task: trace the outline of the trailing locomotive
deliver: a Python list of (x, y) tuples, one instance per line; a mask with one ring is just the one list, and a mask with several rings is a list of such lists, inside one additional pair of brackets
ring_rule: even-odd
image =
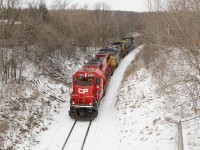
[(134, 46), (132, 37), (128, 37), (130, 38), (125, 38), (119, 41), (117, 41), (106, 47), (101, 49), (100, 50), (93, 59), (89, 60), (84, 66), (73, 75), (73, 91), (70, 96), (70, 105), (69, 116), (74, 119), (87, 120), (91, 120), (97, 117), (98, 113), (98, 109), (100, 104), (100, 102), (104, 95), (111, 76), (113, 73), (121, 58), (123, 58)]

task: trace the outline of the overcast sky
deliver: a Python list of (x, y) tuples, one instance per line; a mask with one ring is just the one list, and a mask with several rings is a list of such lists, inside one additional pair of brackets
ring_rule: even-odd
[[(80, 6), (84, 6), (86, 3), (89, 7), (89, 9), (94, 9), (94, 5), (99, 2), (104, 2), (110, 6), (111, 8), (111, 10), (117, 10), (134, 11), (140, 12), (144, 11), (148, 11), (147, 10), (146, 4), (147, 0), (71, 0), (71, 3), (69, 4), (74, 4), (76, 3)], [(46, 0), (46, 2), (48, 6), (52, 6), (54, 0)]]

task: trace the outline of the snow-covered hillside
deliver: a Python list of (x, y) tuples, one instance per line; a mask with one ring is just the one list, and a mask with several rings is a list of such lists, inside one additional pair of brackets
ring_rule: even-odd
[(157, 87), (151, 75), (143, 67), (134, 74), (128, 77), (123, 83), (121, 87), (119, 92), (119, 96), (118, 100), (116, 104), (118, 124), (118, 137), (116, 142), (117, 144), (117, 149), (125, 149), (129, 150), (133, 149), (144, 150), (142, 149), (155, 150), (157, 149), (162, 150), (177, 150), (177, 127), (175, 123), (171, 122), (170, 118), (168, 118), (164, 108), (165, 104), (164, 98), (157, 95), (156, 90)]
[[(194, 105), (188, 99), (189, 94), (187, 91), (183, 91), (183, 89), (188, 88), (193, 89), (192, 84), (191, 84), (184, 88), (184, 84), (179, 84), (174, 90), (169, 93), (164, 93), (160, 92), (160, 84), (164, 86), (152, 74), (151, 69), (146, 69), (143, 61), (139, 56), (138, 59), (132, 64), (128, 70), (129, 74), (125, 77), (123, 82), (119, 91), (119, 96), (117, 101), (115, 105), (117, 110), (116, 116), (117, 120), (116, 123), (118, 136), (115, 142), (115, 150), (119, 150), (123, 149), (130, 150), (134, 149), (141, 150), (147, 149), (150, 150), (170, 150), (177, 150), (179, 146), (178, 146), (182, 138), (183, 138), (183, 146), (185, 150), (200, 150), (200, 132), (199, 125), (200, 121), (198, 115), (195, 115), (195, 111), (192, 106)], [(171, 54), (169, 58), (166, 58), (168, 66), (167, 67), (174, 69), (170, 77), (169, 72), (163, 78), (167, 78), (165, 82), (172, 83), (172, 80), (168, 81), (169, 78), (178, 77), (174, 75), (176, 74), (183, 78), (183, 74), (193, 73), (194, 75), (194, 70), (190, 71), (187, 69), (191, 69), (185, 61), (176, 59), (177, 53), (180, 54), (180, 50), (179, 52), (176, 48)], [(180, 128), (178, 128), (178, 123), (182, 120), (182, 132), (183, 136), (178, 139), (178, 135), (180, 135)], [(193, 91), (194, 94), (198, 91)], [(182, 119), (184, 117), (189, 119)], [(197, 116), (196, 118), (191, 116)]]
[(92, 54), (95, 53), (95, 49), (88, 49), (87, 53), (83, 53), (77, 50), (76, 54), (77, 58), (72, 59), (68, 60), (60, 60), (60, 65), (65, 72), (63, 83), (57, 81), (52, 78), (44, 72), (43, 68), (38, 67), (35, 63), (29, 62), (24, 63), (22, 75), (23, 79), (22, 84), (17, 84), (10, 81), (6, 84), (0, 83), (0, 149), (17, 150), (15, 149), (24, 150), (31, 149), (30, 147), (38, 144), (40, 140), (39, 140), (38, 136), (48, 130), (49, 126), (55, 121), (55, 116), (61, 113), (62, 109), (67, 110), (66, 107), (66, 96), (69, 97), (69, 90), (68, 85), (64, 84), (70, 82), (72, 74), (84, 64), (86, 60), (92, 57)]
[[(118, 67), (112, 77), (105, 96), (102, 100), (98, 116), (92, 123), (84, 148), (84, 150), (91, 150), (95, 149), (100, 150), (106, 149), (115, 150), (130, 150), (134, 149), (139, 150), (178, 150), (178, 123), (181, 119), (179, 113), (181, 109), (176, 103), (172, 103), (167, 95), (162, 95), (158, 92), (159, 84), (150, 71), (146, 69), (143, 61), (140, 57), (143, 46), (133, 50), (132, 52), (121, 61)], [(11, 100), (16, 104), (16, 108), (12, 109), (11, 114), (9, 109), (9, 104), (2, 102), (5, 112), (3, 121), (7, 118), (15, 120), (6, 131), (9, 131), (3, 138), (7, 140), (4, 146), (19, 150), (60, 150), (62, 147), (74, 122), (68, 115), (69, 105), (69, 88), (65, 85), (53, 81), (45, 77), (41, 76), (38, 78), (32, 79), (24, 86), (17, 87), (17, 92), (19, 97), (14, 98), (15, 95), (12, 95)], [(184, 150), (200, 150), (200, 142), (199, 117), (182, 123)], [(88, 122), (84, 121), (80, 121), (78, 125), (80, 128), (73, 133), (74, 138), (70, 139), (70, 145), (65, 148), (65, 150), (80, 150), (80, 142)], [(73, 66), (81, 67), (85, 59), (83, 59), (77, 64), (72, 64), (68, 60), (66, 68), (71, 71), (66, 77), (71, 75), (74, 70)], [(23, 107), (17, 107), (17, 102), (24, 102)], [(7, 128), (6, 121), (1, 127)], [(169, 110), (174, 107), (173, 111)], [(41, 118), (38, 114), (42, 114)]]

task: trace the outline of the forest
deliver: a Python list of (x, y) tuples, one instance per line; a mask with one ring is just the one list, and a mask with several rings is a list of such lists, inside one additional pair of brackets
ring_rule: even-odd
[(46, 57), (53, 57), (58, 60), (61, 59), (67, 59), (73, 57), (77, 48), (84, 52), (87, 47), (103, 47), (110, 43), (110, 42), (126, 36), (138, 29), (139, 31), (141, 28), (139, 21), (138, 14), (133, 12), (109, 11), (109, 6), (104, 3), (97, 3), (94, 10), (87, 10), (87, 8), (77, 9), (74, 5), (67, 9), (66, 8), (64, 1), (62, 6), (61, 2), (54, 6), (56, 10), (50, 10), (43, 1), (31, 2), (27, 3), (28, 8), (21, 8), (19, 2), (21, 1), (11, 0), (0, 0), (0, 26), (1, 24), (0, 33), (1, 51), (0, 80), (4, 83), (8, 83), (9, 81), (13, 81), (19, 83), (21, 82), (22, 78), (21, 74), (23, 70), (23, 65), (26, 60), (36, 63), (40, 66), (42, 63), (53, 63), (49, 58), (47, 62)]

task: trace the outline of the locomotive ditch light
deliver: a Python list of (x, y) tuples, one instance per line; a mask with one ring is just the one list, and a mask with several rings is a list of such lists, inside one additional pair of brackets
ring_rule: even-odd
[(85, 77), (87, 77), (87, 73), (85, 73)]
[(92, 103), (89, 103), (89, 105), (92, 105)]

